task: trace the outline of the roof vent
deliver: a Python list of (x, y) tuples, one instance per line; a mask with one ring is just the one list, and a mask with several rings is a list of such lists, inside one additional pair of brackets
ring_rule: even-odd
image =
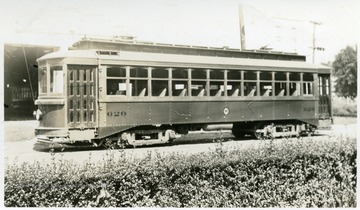
[(134, 36), (113, 36), (113, 39), (116, 40), (127, 41), (131, 41), (135, 40), (136, 37)]

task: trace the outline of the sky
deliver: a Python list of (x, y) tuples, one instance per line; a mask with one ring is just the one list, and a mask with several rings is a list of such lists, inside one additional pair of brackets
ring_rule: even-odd
[(78, 40), (85, 36), (111, 37), (116, 36), (134, 36), (137, 40), (165, 43), (220, 47), (240, 48), (239, 4), (243, 5), (246, 40), (246, 49), (258, 49), (262, 47), (270, 48), (275, 51), (295, 52), (307, 56), (308, 62), (312, 62), (313, 33), (314, 29), (311, 21), (321, 23), (315, 27), (315, 47), (323, 47), (325, 51), (315, 51), (315, 63), (325, 63), (332, 62), (339, 51), (348, 45), (355, 46), (359, 33), (359, 29), (356, 24), (360, 17), (356, 10), (360, 7), (360, 1), (354, 0), (304, 0), (300, 1), (292, 0), (135, 0), (35, 0), (14, 0), (8, 1), (0, 0), (1, 27), (0, 42), (5, 43), (50, 45), (61, 46), (63, 51)]

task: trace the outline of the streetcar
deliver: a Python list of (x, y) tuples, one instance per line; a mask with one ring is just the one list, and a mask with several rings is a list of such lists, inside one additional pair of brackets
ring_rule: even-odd
[(86, 37), (76, 43), (68, 51), (51, 53), (38, 58), (39, 95), (35, 103), (39, 108), (33, 113), (40, 122), (35, 131), (37, 138), (36, 146), (65, 147), (88, 145), (99, 147), (108, 144), (123, 146), (130, 145), (134, 146), (169, 143), (190, 131), (230, 130), (237, 139), (250, 135), (260, 139), (268, 137), (310, 135), (323, 122), (330, 122), (332, 117), (331, 108), (330, 80), (331, 72), (329, 67), (307, 63), (304, 56), (291, 53), (208, 47), (164, 44), (137, 41), (132, 38), (101, 39)]

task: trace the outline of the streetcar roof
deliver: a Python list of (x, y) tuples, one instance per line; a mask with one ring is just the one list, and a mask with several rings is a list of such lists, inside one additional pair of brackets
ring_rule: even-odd
[(68, 50), (70, 51), (56, 52), (45, 55), (37, 60), (37, 62), (50, 59), (71, 59), (71, 61), (75, 61), (77, 59), (90, 59), (101, 60), (101, 63), (105, 65), (108, 62), (112, 64), (127, 65), (141, 65), (156, 66), (179, 67), (195, 68), (234, 69), (239, 69), (270, 70), (280, 70), (306, 71), (326, 73), (330, 73), (330, 68), (326, 66), (322, 65), (313, 64), (302, 61), (274, 60), (240, 58), (220, 57), (209, 56), (191, 55), (165, 54), (161, 53), (155, 53), (133, 52), (125, 51), (109, 52), (107, 55), (105, 50), (100, 52), (95, 50)]

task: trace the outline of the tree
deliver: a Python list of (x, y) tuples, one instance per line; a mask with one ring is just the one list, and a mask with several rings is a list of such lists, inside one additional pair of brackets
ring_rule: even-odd
[(342, 96), (346, 98), (350, 98), (353, 99), (357, 97), (357, 47), (355, 50), (352, 46), (348, 46), (344, 49), (343, 49), (336, 55), (335, 60), (332, 65), (333, 69), (333, 74), (336, 78), (335, 87), (335, 91), (338, 96)]

